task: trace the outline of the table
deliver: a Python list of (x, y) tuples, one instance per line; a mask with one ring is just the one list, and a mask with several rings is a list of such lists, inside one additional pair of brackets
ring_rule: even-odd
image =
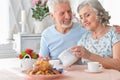
[[(63, 73), (62, 77), (63, 75), (63, 77), (59, 79), (59, 78), (53, 80), (120, 80), (120, 72), (116, 70), (110, 69), (103, 69), (103, 72), (94, 74), (92, 73), (88, 73), (84, 71), (87, 67), (85, 66), (87, 65), (82, 66), (84, 65), (75, 65), (73, 66)], [(25, 77), (27, 76), (25, 74), (21, 72), (20, 67), (20, 60), (17, 58), (10, 58), (6, 59), (0, 59), (0, 80), (32, 80)], [(37, 78), (36, 80), (38, 80)]]

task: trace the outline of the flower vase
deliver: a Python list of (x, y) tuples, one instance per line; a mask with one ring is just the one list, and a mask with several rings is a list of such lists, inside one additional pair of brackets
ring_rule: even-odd
[(34, 23), (35, 27), (34, 25), (34, 33), (38, 34), (39, 32), (41, 34), (44, 30), (45, 29), (54, 23), (54, 22), (50, 17), (50, 15), (46, 16), (42, 21), (36, 20)]

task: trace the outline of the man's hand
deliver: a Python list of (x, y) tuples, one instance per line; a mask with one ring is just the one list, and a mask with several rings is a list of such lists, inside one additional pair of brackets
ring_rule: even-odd
[(115, 28), (115, 32), (118, 34), (120, 34), (120, 26), (118, 25), (113, 25)]

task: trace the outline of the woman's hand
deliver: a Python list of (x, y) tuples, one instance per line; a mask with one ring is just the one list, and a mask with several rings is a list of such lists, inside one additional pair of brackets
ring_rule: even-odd
[(72, 48), (72, 50), (76, 57), (81, 58), (89, 59), (88, 58), (90, 57), (91, 53), (92, 52), (90, 52), (83, 46), (76, 46)]
[(72, 46), (72, 51), (74, 55), (78, 58), (81, 58), (80, 47), (81, 46), (74, 46), (73, 48)]

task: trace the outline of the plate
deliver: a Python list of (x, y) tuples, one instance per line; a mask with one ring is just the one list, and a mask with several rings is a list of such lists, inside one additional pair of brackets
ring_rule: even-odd
[(32, 80), (50, 80), (58, 78), (61, 78), (62, 76), (62, 74), (58, 74), (56, 75), (27, 75), (27, 79)]
[(104, 70), (100, 69), (102, 70), (93, 71), (89, 71), (88, 69), (86, 69), (83, 71), (90, 73), (100, 73)]

